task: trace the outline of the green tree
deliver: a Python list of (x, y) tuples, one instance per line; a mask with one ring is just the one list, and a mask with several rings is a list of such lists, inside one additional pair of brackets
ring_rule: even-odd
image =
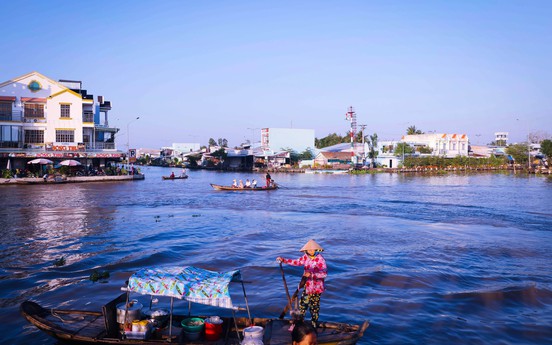
[(217, 146), (217, 142), (212, 138), (210, 138), (208, 143), (210, 147), (211, 146)]
[(223, 161), (227, 158), (227, 153), (224, 148), (221, 148), (211, 153), (212, 156), (215, 157), (219, 158), (222, 162)]
[(321, 148), (330, 146), (335, 145), (341, 143), (350, 142), (350, 138), (349, 135), (341, 136), (335, 133), (332, 133), (321, 139), (315, 138), (315, 144), (316, 148)]
[(198, 163), (197, 163), (200, 158), (200, 156), (191, 156), (191, 155), (186, 158), (188, 158), (189, 166), (192, 167), (197, 167), (198, 165)]
[(290, 156), (290, 164), (292, 165), (296, 165), (300, 159), (300, 154), (296, 151), (288, 147), (287, 148), (283, 148), (280, 150), (284, 151), (289, 152)]
[(228, 146), (228, 142), (226, 138), (219, 138), (218, 141), (218, 146), (222, 147), (226, 147)]
[(406, 134), (409, 135), (414, 135), (423, 134), (425, 133), (420, 130), (415, 127), (417, 126), (412, 125), (414, 126), (409, 126), (406, 131)]
[(414, 153), (414, 151), (413, 147), (412, 147), (406, 143), (402, 142), (398, 142), (396, 146), (394, 151), (394, 155), (398, 157), (409, 154)]
[(552, 140), (550, 140), (546, 139), (541, 142), (541, 151), (546, 157), (548, 162), (548, 166), (551, 167), (552, 165)]
[(506, 153), (510, 155), (514, 158), (515, 162), (519, 164), (527, 164), (528, 160), (529, 149), (527, 144), (513, 144), (515, 145), (511, 145), (506, 148)]
[(419, 147), (418, 151), (421, 153), (428, 154), (429, 154), (433, 152), (433, 149), (426, 145), (425, 146)]
[(312, 150), (313, 149), (308, 148), (299, 154), (299, 160), (310, 160), (314, 158), (314, 154)]

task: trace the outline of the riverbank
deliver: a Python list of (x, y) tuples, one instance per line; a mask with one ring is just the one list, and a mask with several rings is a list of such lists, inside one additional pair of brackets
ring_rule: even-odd
[(27, 178), (11, 178), (7, 179), (3, 178), (0, 178), (0, 185), (7, 185), (20, 184), (24, 185), (39, 184), (46, 184), (73, 183), (100, 182), (117, 182), (130, 181), (145, 180), (145, 174), (136, 174), (134, 175), (126, 175), (104, 176), (86, 176), (66, 177), (62, 179), (56, 180), (50, 180), (46, 181), (42, 178), (33, 178), (35, 177)]
[(255, 169), (255, 172), (264, 173), (268, 172), (273, 173), (296, 173), (319, 174), (367, 174), (390, 173), (414, 173), (437, 174), (455, 173), (460, 172), (480, 173), (500, 171), (509, 171), (517, 173), (552, 175), (552, 169), (538, 168), (529, 170), (525, 167), (519, 166), (452, 166), (445, 167), (431, 166), (416, 166), (418, 167), (400, 168), (366, 168), (350, 169), (308, 169), (286, 168)]

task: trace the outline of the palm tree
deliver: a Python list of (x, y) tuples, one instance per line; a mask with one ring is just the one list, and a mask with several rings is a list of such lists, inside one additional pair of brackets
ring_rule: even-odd
[(414, 126), (409, 126), (406, 131), (406, 134), (409, 135), (413, 135), (424, 134), (421, 130), (417, 129), (416, 126), (412, 125)]
[(377, 133), (373, 133), (375, 134), (369, 136), (369, 157), (371, 160), (371, 164), (373, 168), (374, 166), (374, 162), (376, 158), (378, 155), (378, 151), (376, 151), (376, 150), (378, 143), (378, 138)]

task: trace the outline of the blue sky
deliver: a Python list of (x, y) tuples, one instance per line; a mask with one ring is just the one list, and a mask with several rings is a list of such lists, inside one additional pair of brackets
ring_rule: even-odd
[(359, 124), (367, 124), (366, 134), (378, 133), (380, 140), (399, 139), (411, 124), (426, 132), (467, 133), (475, 144), (492, 142), (495, 131), (509, 131), (512, 141), (523, 141), (528, 132), (542, 131), (552, 134), (552, 1), (235, 1), (10, 1), (2, 4), (4, 37), (0, 42), (0, 81), (36, 71), (54, 79), (82, 80), (86, 89), (111, 101), (110, 124), (121, 128), (118, 138), (119, 147), (125, 147), (129, 127), (131, 146), (156, 148), (178, 142), (199, 142), (205, 145), (209, 138), (227, 138), (233, 147), (248, 139), (258, 141), (262, 127), (313, 128), (318, 138), (334, 132), (344, 135), (350, 127), (344, 115), (350, 105), (356, 109)]

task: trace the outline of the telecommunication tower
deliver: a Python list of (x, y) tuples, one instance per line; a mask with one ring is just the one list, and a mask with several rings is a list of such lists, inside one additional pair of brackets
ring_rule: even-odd
[(351, 150), (351, 162), (356, 165), (356, 156), (354, 153), (354, 138), (357, 131), (357, 118), (352, 106), (350, 106), (346, 114), (346, 120), (351, 122), (350, 132)]

